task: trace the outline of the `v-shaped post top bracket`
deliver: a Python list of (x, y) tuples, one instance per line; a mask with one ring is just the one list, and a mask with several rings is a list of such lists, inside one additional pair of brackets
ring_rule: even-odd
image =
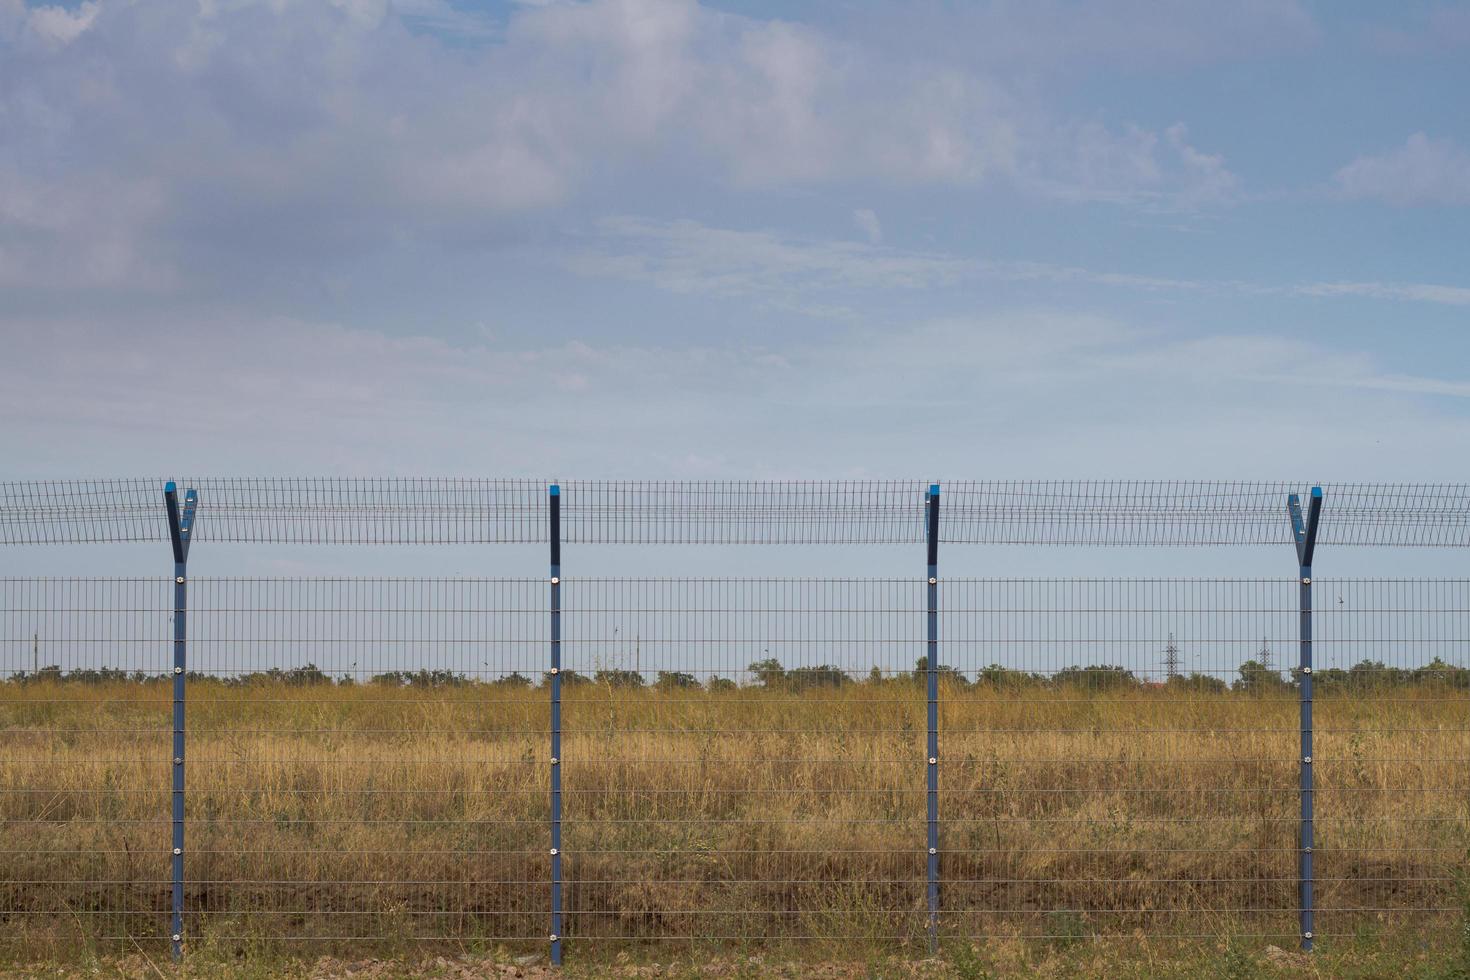
[(1323, 500), (1323, 494), (1320, 486), (1314, 486), (1311, 490), (1308, 510), (1304, 518), (1299, 495), (1291, 494), (1288, 498), (1288, 508), (1293, 530), (1293, 538), (1297, 551), (1300, 565), (1304, 568), (1309, 568), (1312, 564)]
[(192, 488), (185, 490), (183, 505), (181, 510), (178, 498), (178, 489), (176, 484), (171, 481), (165, 484), (164, 494), (168, 517), (170, 537), (175, 563), (183, 565), (187, 560), (198, 501), (197, 491)]

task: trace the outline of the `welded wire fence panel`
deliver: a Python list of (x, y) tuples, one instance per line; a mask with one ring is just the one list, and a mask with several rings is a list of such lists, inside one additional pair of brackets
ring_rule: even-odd
[[(194, 540), (210, 541), (352, 544), (434, 544), (545, 541), (545, 483), (521, 479), (387, 478), (205, 478), (175, 480), (180, 487), (196, 489), (202, 502)], [(76, 542), (167, 541), (168, 530), (161, 499), (165, 479), (115, 479), (13, 482), (0, 483), (0, 542), (14, 544)]]
[(1463, 912), (1467, 899), (1465, 872), (1470, 855), (1470, 614), (1470, 580), (1335, 580), (1318, 578), (1317, 583), (1317, 665), (1314, 671), (1318, 726), (1313, 764), (1317, 780), (1317, 861), (1320, 884), (1319, 921), (1322, 935), (1350, 935), (1388, 925), (1429, 924)]
[[(185, 941), (245, 950), (253, 943), (500, 945), (543, 952), (549, 929), (549, 611), (546, 579), (193, 579), (190, 586)], [(563, 838), (569, 949), (607, 950), (651, 940), (762, 944), (811, 940), (922, 948), (926, 931), (926, 582), (922, 579), (571, 579), (563, 582)], [(939, 580), (940, 936), (1070, 941), (1096, 935), (1296, 937), (1298, 902), (1299, 631), (1297, 580)], [(0, 592), (0, 942), (39, 955), (81, 941), (163, 944), (169, 919), (172, 579), (9, 579)], [(1462, 901), (1457, 880), (1470, 844), (1470, 581), (1317, 580), (1315, 609), (1317, 934), (1339, 938), (1379, 924), (1435, 924)]]
[(563, 589), (564, 663), (567, 668), (563, 777), (567, 795), (564, 838), (569, 864), (569, 942), (605, 946), (612, 941), (668, 939), (754, 943), (793, 940), (907, 942), (925, 933), (924, 686), (912, 672), (924, 638), (923, 580), (567, 580)]
[(189, 729), (191, 862), (187, 878), (186, 933), (197, 941), (240, 944), (259, 936), (305, 941), (496, 942), (544, 936), (547, 701), (535, 688), (547, 638), (543, 580), (194, 579)]
[(151, 941), (155, 949), (167, 938), (170, 903), (171, 651), (172, 579), (0, 579), (0, 946), (22, 958), (55, 958), (98, 941), (125, 944)]
[[(569, 481), (562, 483), (562, 533), (566, 542), (639, 544), (826, 543), (918, 544), (925, 540), (924, 509), (927, 481)], [(433, 544), (547, 541), (546, 482), (522, 479), (203, 478), (176, 482), (199, 490), (201, 505), (196, 541), (391, 544)], [(1285, 545), (1292, 539), (1282, 511), (1287, 494), (1306, 492), (1306, 482), (1168, 481), (956, 481), (944, 483), (939, 539), (947, 543), (1078, 545)], [(0, 482), (0, 544), (167, 540), (160, 496), (163, 479)], [(1470, 484), (1324, 484), (1326, 509), (1320, 540), (1323, 545), (1470, 546)]]
[(914, 543), (924, 541), (924, 502), (928, 484), (920, 481), (570, 481), (563, 484), (563, 532), (568, 542), (639, 544), (723, 544)]
[(941, 667), (949, 681), (941, 698), (944, 928), (960, 936), (1034, 936), (1060, 942), (1143, 929), (1151, 937), (1237, 935), (1288, 937), (1294, 933), (1296, 696), (1283, 668), (1297, 633), (1293, 580), (945, 580), (941, 610)]
[[(949, 543), (1139, 546), (1218, 545), (1287, 545), (1292, 539), (1282, 511), (1288, 494), (1303, 494), (1309, 485), (1287, 482), (1189, 481), (956, 481), (945, 483), (940, 538)], [(1322, 484), (1327, 507), (1318, 541), (1325, 545), (1382, 546), (1470, 546), (1470, 487), (1458, 484), (1341, 484)]]
[[(260, 941), (511, 941), (544, 935), (546, 701), (536, 687), (546, 638), (542, 580), (252, 580), (195, 578), (190, 584), (184, 932), (186, 942), (237, 946)], [(8, 580), (0, 583), (0, 670), (1, 808), (0, 939), (29, 948), (81, 939), (131, 943), (168, 936), (170, 871), (172, 579), (152, 580)]]

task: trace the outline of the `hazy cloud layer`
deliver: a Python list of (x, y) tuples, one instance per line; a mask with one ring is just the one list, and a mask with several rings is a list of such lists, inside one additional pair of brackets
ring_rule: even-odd
[(1246, 0), (1226, 5), (1203, 0), (1178, 0), (1165, 4), (1139, 0), (1119, 0), (1101, 5), (1055, 0), (950, 3), (939, 0), (920, 0), (894, 7), (873, 3), (847, 12), (862, 25), (879, 25), (887, 44), (924, 57), (979, 62), (1027, 75), (1075, 75), (1110, 69), (1145, 74), (1310, 50), (1321, 42), (1323, 31), (1307, 6), (1295, 0)]
[(760, 476), (945, 473), (963, 476), (1271, 476), (1309, 471), (1362, 478), (1466, 477), (1470, 284), (1464, 272), (1470, 135), (1457, 95), (1469, 85), (1454, 11), (1355, 10), (1277, 0), (1084, 3), (1061, 0), (796, 5), (776, 16), (739, 5), (653, 0), (481, 4), (443, 0), (0, 0), (0, 452), (10, 475), (175, 471)]
[(609, 182), (695, 172), (713, 187), (757, 189), (834, 182), (998, 186), (1060, 199), (1189, 208), (1226, 203), (1238, 185), (1220, 153), (1195, 147), (1180, 124), (1155, 132), (1132, 123), (1066, 119), (979, 62), (960, 68), (935, 59), (900, 57), (796, 23), (743, 18), (678, 0), (608, 0), (520, 9), (499, 26), (439, 4), (222, 2), (101, 0), (73, 8), (16, 6), (11, 0), (0, 33), (0, 216), (5, 219), (0, 265), (2, 281), (38, 288), (152, 289), (239, 262), (278, 262), (347, 254), (414, 236), (458, 238), (473, 227), (605, 194)]
[[(820, 314), (850, 315), (848, 307), (818, 305), (821, 298), (861, 290), (921, 290), (992, 281), (1065, 285), (1079, 284), (1148, 293), (1164, 292), (1259, 296), (1352, 297), (1470, 307), (1470, 288), (1430, 283), (1336, 282), (1275, 283), (1157, 277), (1119, 270), (1098, 270), (1036, 262), (1004, 261), (939, 252), (921, 252), (882, 246), (877, 241), (821, 240), (781, 235), (773, 231), (714, 228), (688, 220), (661, 222), (625, 216), (605, 219), (598, 225), (598, 245), (570, 255), (566, 265), (578, 274), (627, 279), (676, 293), (755, 297), (774, 305)], [(858, 226), (873, 238), (862, 218), (854, 215)]]
[[(0, 410), (10, 422), (0, 440), (8, 459), (22, 453), (44, 471), (97, 475), (189, 469), (218, 472), (464, 473), (752, 476), (932, 473), (972, 474), (982, 446), (985, 472), (1030, 475), (1232, 475), (1248, 459), (1252, 473), (1351, 471), (1356, 478), (1441, 473), (1435, 445), (1460, 427), (1434, 415), (1424, 397), (1470, 398), (1470, 383), (1387, 371), (1371, 353), (1247, 333), (1182, 341), (1165, 325), (1143, 328), (1096, 316), (1038, 309), (999, 316), (946, 319), (839, 340), (797, 343), (782, 350), (697, 345), (655, 348), (571, 340), (526, 351), (296, 321), (232, 320), (207, 348), (169, 344), (184, 333), (182, 325), (133, 325), (126, 333), (83, 324), (15, 333), (13, 355), (0, 363)], [(1304, 384), (1317, 387), (1312, 416), (1299, 413)]]
[(1351, 198), (1370, 199), (1401, 205), (1437, 205), (1460, 206), (1470, 204), (1470, 153), (1447, 140), (1432, 139), (1423, 133), (1415, 133), (1398, 149), (1385, 153), (1360, 157), (1338, 171), (1335, 180), (1342, 193)]

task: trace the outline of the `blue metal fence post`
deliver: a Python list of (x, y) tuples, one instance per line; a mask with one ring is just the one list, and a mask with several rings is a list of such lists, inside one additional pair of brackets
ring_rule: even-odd
[(551, 911), (551, 961), (555, 966), (562, 963), (563, 908), (562, 881), (561, 697), (562, 693), (561, 662), (560, 537), (560, 486), (553, 483), (549, 488), (550, 593), (550, 739)]
[(185, 741), (187, 561), (197, 503), (197, 492), (193, 489), (186, 490), (182, 510), (179, 504), (176, 484), (171, 481), (166, 484), (164, 492), (174, 564), (172, 813), (172, 890), (170, 940), (171, 955), (176, 961), (181, 959), (183, 942), (185, 781)]
[(1288, 506), (1299, 563), (1299, 608), (1300, 658), (1299, 671), (1300, 723), (1300, 813), (1299, 858), (1301, 950), (1310, 952), (1313, 947), (1314, 925), (1314, 879), (1313, 856), (1314, 841), (1313, 723), (1312, 578), (1312, 565), (1323, 498), (1321, 487), (1312, 487), (1308, 512), (1304, 520), (1299, 498), (1295, 493), (1288, 497)]
[(939, 820), (938, 779), (939, 748), (938, 729), (939, 666), (938, 661), (938, 595), (937, 560), (939, 529), (939, 485), (932, 484), (927, 495), (927, 678), (927, 895), (929, 943), (931, 954), (938, 951), (939, 881)]

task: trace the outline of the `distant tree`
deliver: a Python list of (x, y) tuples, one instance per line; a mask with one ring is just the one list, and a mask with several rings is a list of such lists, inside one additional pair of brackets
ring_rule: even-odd
[(1133, 673), (1120, 666), (1110, 665), (1090, 665), (1086, 667), (1067, 667), (1053, 675), (1053, 682), (1059, 686), (1081, 687), (1091, 691), (1114, 690), (1136, 687), (1139, 683)]
[(15, 675), (16, 681), (23, 684), (42, 682), (48, 681), (53, 682), (59, 682), (63, 680), (63, 674), (59, 665), (49, 665), (40, 668), (28, 674), (22, 671)]
[(840, 687), (850, 682), (851, 678), (839, 667), (827, 663), (815, 666), (794, 668), (787, 671), (785, 677), (785, 683), (792, 690), (800, 690), (817, 687)]
[(116, 668), (93, 668), (89, 669), (73, 669), (65, 674), (64, 679), (68, 682), (87, 684), (99, 684), (113, 682), (126, 682), (129, 678), (128, 671)]
[[(1315, 693), (1323, 694), (1348, 690), (1350, 686), (1348, 672), (1341, 668), (1318, 668), (1313, 671), (1313, 684)], [(1299, 680), (1299, 671), (1293, 671), (1294, 679)]]
[[(1360, 695), (1367, 695), (1416, 683), (1424, 676), (1417, 671), (1387, 666), (1382, 662), (1365, 659), (1345, 670), (1341, 668), (1318, 668), (1313, 671), (1314, 690), (1323, 693), (1348, 693)], [(1300, 671), (1293, 670), (1294, 679), (1300, 680)]]
[[(936, 669), (941, 681), (960, 686), (968, 686), (968, 682), (962, 673), (952, 666), (940, 664)], [(911, 675), (915, 681), (926, 684), (929, 671), (929, 662), (927, 656), (921, 656), (916, 660), (915, 667)]]
[(1239, 678), (1231, 685), (1235, 691), (1252, 694), (1268, 694), (1281, 691), (1290, 686), (1277, 671), (1271, 669), (1256, 660), (1252, 659), (1242, 663), (1238, 669)]
[(637, 671), (622, 669), (600, 669), (595, 672), (593, 680), (597, 683), (612, 687), (643, 687), (645, 683), (643, 675)]
[(500, 677), (491, 683), (500, 686), (517, 688), (530, 687), (532, 684), (531, 680), (518, 672), (513, 673)]
[(466, 685), (470, 680), (463, 675), (446, 669), (421, 669), (417, 671), (391, 671), (371, 677), (373, 683), (395, 686), (410, 686), (424, 688), (434, 688)]
[(688, 689), (698, 689), (702, 686), (695, 675), (684, 672), (659, 670), (654, 685), (661, 690)]
[(1436, 657), (1432, 662), (1413, 671), (1413, 679), (1416, 684), (1441, 686), (1459, 690), (1470, 689), (1470, 668), (1452, 665)]
[(735, 681), (729, 678), (715, 676), (711, 676), (706, 683), (706, 688), (712, 692), (723, 692), (737, 690), (738, 686)]
[(1366, 692), (1404, 686), (1413, 679), (1413, 673), (1405, 669), (1386, 666), (1383, 662), (1364, 660), (1350, 668), (1348, 672), (1348, 685), (1351, 690)]
[(747, 671), (755, 676), (762, 687), (768, 690), (797, 691), (817, 687), (838, 687), (851, 682), (849, 675), (841, 668), (831, 664), (797, 667), (786, 669), (773, 657), (748, 664)]
[(769, 689), (782, 686), (786, 672), (778, 660), (774, 658), (767, 658), (748, 664), (747, 671), (756, 677), (757, 681), (765, 688)]
[[(582, 685), (592, 683), (592, 679), (573, 670), (562, 668), (559, 672), (563, 687)], [(550, 683), (551, 676), (548, 672), (543, 675), (543, 686)]]
[(238, 675), (232, 682), (237, 685), (270, 684), (281, 684), (293, 686), (309, 686), (332, 683), (332, 678), (311, 662), (302, 666), (288, 669), (273, 667), (265, 671), (259, 671)]
[(1000, 688), (1012, 688), (1040, 683), (1046, 679), (1041, 676), (993, 663), (977, 672), (976, 684)]
[(1196, 672), (1188, 675), (1176, 675), (1168, 680), (1167, 685), (1172, 690), (1178, 690), (1193, 694), (1223, 694), (1229, 690), (1229, 685), (1221, 678), (1211, 675)]

